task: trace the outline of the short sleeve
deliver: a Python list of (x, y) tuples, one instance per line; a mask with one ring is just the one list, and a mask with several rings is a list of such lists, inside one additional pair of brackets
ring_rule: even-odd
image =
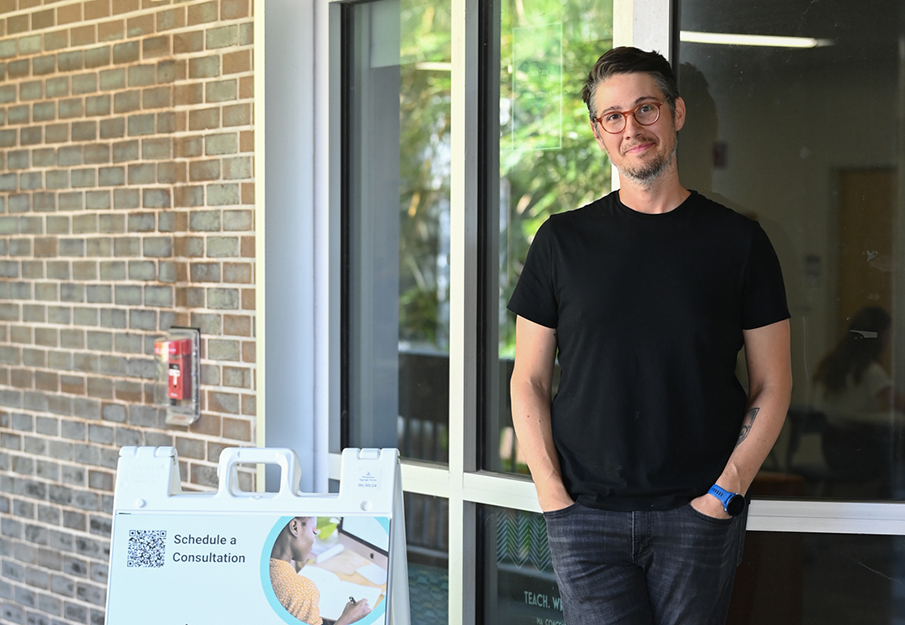
[(554, 265), (553, 240), (549, 218), (538, 230), (528, 252), (524, 267), (508, 304), (508, 309), (519, 316), (549, 328), (556, 328), (558, 323), (558, 302), (554, 281)]
[(743, 329), (752, 329), (761, 327), (790, 318), (780, 263), (773, 247), (763, 229), (755, 222), (743, 282), (743, 298), (742, 325)]

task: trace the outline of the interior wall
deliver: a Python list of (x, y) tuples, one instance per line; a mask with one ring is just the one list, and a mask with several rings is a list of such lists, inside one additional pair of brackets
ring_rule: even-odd
[[(837, 177), (840, 170), (897, 167), (895, 122), (877, 123), (897, 96), (897, 68), (836, 66), (830, 72), (816, 65), (809, 72), (798, 63), (767, 62), (779, 54), (699, 44), (682, 46), (682, 78), (688, 85), (689, 117), (701, 111), (707, 122), (694, 121), (690, 136), (680, 135), (680, 171), (686, 184), (759, 221), (770, 237), (782, 264), (793, 327), (793, 403), (809, 403), (811, 396), (811, 378), (817, 363), (839, 338), (835, 288), (838, 248)], [(764, 55), (764, 63), (732, 62), (742, 54)], [(715, 165), (710, 147), (716, 141), (719, 162)], [(787, 55), (809, 55), (813, 50), (787, 51)], [(703, 147), (684, 149), (683, 143), (703, 143)], [(702, 73), (705, 82), (684, 64), (689, 64)]]

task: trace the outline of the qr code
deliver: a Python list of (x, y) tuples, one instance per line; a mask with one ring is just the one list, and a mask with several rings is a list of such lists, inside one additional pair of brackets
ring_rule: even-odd
[(160, 567), (164, 566), (166, 537), (166, 531), (160, 530), (130, 530), (129, 534), (127, 560), (127, 567)]

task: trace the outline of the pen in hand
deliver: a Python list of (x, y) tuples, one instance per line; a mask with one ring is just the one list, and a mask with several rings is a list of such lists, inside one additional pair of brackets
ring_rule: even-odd
[(352, 603), (354, 606), (356, 603), (356, 601), (353, 596), (351, 596), (349, 597), (350, 603)]

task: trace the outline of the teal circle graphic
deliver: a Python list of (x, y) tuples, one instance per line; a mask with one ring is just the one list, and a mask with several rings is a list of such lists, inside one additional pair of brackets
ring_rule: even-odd
[[(282, 516), (275, 524), (268, 534), (264, 544), (261, 559), (260, 570), (262, 589), (268, 602), (276, 614), (288, 625), (298, 625), (303, 622), (288, 612), (275, 595), (270, 576), (270, 561), (273, 548), (277, 538), (282, 530), (294, 516)], [(383, 601), (367, 615), (360, 620), (356, 621), (356, 625), (373, 625), (379, 621), (384, 622), (385, 613), (389, 596), (388, 592)], [(373, 517), (381, 526), (389, 534), (390, 519), (386, 517)], [(387, 589), (389, 592), (389, 583)]]

